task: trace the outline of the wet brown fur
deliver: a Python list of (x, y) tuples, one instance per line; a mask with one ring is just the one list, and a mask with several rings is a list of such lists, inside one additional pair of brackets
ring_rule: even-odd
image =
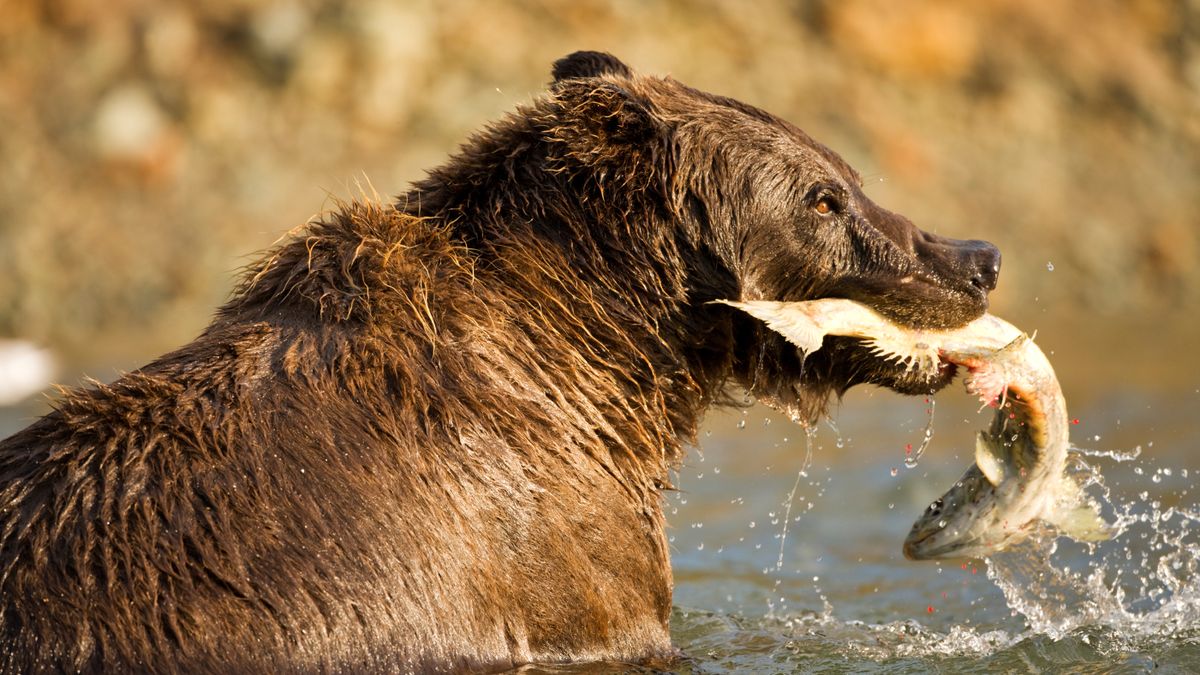
[[(909, 390), (919, 386), (846, 342), (801, 367), (794, 351), (752, 321), (706, 302), (720, 297), (806, 299), (867, 287), (877, 306), (915, 324), (966, 322), (983, 310), (982, 299), (912, 241), (925, 234), (861, 197), (849, 166), (795, 128), (759, 110), (664, 79), (638, 76), (610, 56), (584, 52), (560, 61), (550, 93), (478, 135), (457, 155), (393, 204), (345, 203), (266, 255), (196, 341), (111, 384), (68, 392), (50, 414), (0, 444), (0, 672), (391, 672), (501, 668), (532, 661), (670, 659), (671, 578), (660, 495), (704, 411), (731, 382), (811, 416), (831, 393), (863, 380)], [(823, 179), (845, 190), (846, 236), (824, 243), (809, 231), (812, 184)], [(935, 279), (927, 290), (896, 282), (906, 273)]]

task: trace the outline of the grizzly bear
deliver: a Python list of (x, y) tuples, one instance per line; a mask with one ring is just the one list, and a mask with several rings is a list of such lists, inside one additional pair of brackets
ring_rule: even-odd
[(0, 444), (0, 669), (4, 672), (395, 672), (500, 669), (531, 662), (670, 660), (675, 657), (667, 628), (673, 590), (661, 497), (707, 406), (726, 400), (731, 384), (811, 419), (831, 395), (863, 382), (914, 394), (946, 385), (953, 372), (928, 382), (874, 356), (853, 339), (835, 339), (807, 358), (751, 319), (711, 300), (855, 298), (907, 326), (950, 327), (979, 317), (996, 282), (1000, 257), (990, 244), (931, 236), (864, 197), (859, 176), (837, 155), (783, 120), (741, 102), (695, 90), (673, 79), (638, 75), (611, 55), (581, 51), (556, 62), (548, 92), (482, 132), (392, 204), (346, 203), (264, 255), (197, 340), (112, 383), (69, 392), (49, 414)]

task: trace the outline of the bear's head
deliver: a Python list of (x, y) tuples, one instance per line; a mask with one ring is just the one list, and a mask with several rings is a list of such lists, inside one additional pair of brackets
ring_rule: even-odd
[(860, 175), (835, 153), (788, 122), (738, 101), (698, 91), (669, 78), (638, 76), (612, 55), (581, 51), (555, 63), (555, 93), (588, 114), (576, 142), (582, 161), (613, 173), (649, 176), (637, 163), (656, 165), (657, 185), (648, 186), (665, 202), (665, 210), (691, 244), (687, 257), (691, 306), (696, 313), (722, 314), (729, 323), (734, 376), (753, 394), (813, 416), (828, 396), (864, 381), (908, 393), (929, 393), (949, 383), (954, 373), (948, 368), (932, 383), (866, 352), (856, 340), (829, 338), (825, 348), (804, 360), (777, 335), (739, 313), (703, 305), (714, 298), (796, 300), (838, 297), (859, 301), (902, 324), (922, 328), (948, 328), (962, 325), (986, 312), (988, 294), (996, 285), (1001, 260), (998, 250), (988, 242), (955, 240), (922, 231), (905, 217), (882, 208), (864, 194)]
[[(930, 393), (954, 378), (949, 367), (931, 382), (871, 354), (852, 338), (828, 338), (823, 349), (804, 358), (782, 338), (746, 315), (709, 302), (716, 299), (793, 301), (842, 297), (859, 301), (902, 324), (926, 329), (961, 326), (984, 313), (999, 272), (1000, 254), (989, 242), (954, 240), (925, 232), (902, 216), (878, 206), (863, 193), (861, 177), (834, 152), (784, 120), (746, 104), (693, 89), (671, 78), (639, 75), (609, 53), (577, 52), (554, 63), (550, 95), (473, 140), (471, 166), (486, 167), (466, 178), (432, 173), (431, 182), (462, 187), (456, 203), (470, 202), (483, 219), (518, 211), (538, 234), (573, 252), (577, 274), (604, 277), (603, 282), (661, 296), (680, 311), (638, 317), (670, 341), (691, 342), (692, 361), (731, 376), (754, 395), (806, 417), (816, 416), (830, 396), (858, 383), (873, 383), (906, 393)], [(639, 308), (653, 307), (656, 300), (638, 301)]]

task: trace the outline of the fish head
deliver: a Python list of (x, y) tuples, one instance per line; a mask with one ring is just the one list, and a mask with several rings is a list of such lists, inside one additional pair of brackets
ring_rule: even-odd
[(903, 547), (905, 557), (914, 560), (957, 558), (978, 558), (993, 554), (1041, 530), (1055, 494), (1062, 492), (1061, 469), (1046, 458), (1056, 450), (1046, 447), (1045, 417), (1027, 404), (997, 408), (989, 429), (978, 433), (975, 451), (975, 462), (954, 486), (931, 504), (914, 523)]
[(991, 555), (1028, 536), (1043, 525), (1037, 519), (1026, 519), (1006, 512), (1005, 500), (977, 466), (972, 466), (952, 488), (928, 506), (921, 516), (915, 521), (903, 545), (903, 553), (909, 560), (922, 560), (968, 558), (981, 558)]

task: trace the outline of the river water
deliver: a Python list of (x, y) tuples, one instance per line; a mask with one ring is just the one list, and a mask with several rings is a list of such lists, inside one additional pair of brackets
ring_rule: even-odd
[[(874, 398), (849, 396), (833, 428), (819, 429), (812, 464), (798, 485), (779, 564), (786, 501), (807, 450), (807, 438), (779, 415), (754, 407), (740, 419), (714, 415), (703, 455), (680, 473), (681, 492), (671, 498), (676, 592), (675, 636), (697, 672), (1047, 672), (1142, 672), (1158, 667), (1181, 672), (1200, 672), (1200, 577), (1196, 577), (1200, 511), (1190, 486), (1200, 462), (1160, 458), (1161, 443), (1148, 440), (1140, 448), (1110, 448), (1096, 425), (1079, 424), (1100, 441), (1081, 442), (1072, 469), (1096, 476), (1089, 491), (1106, 505), (1105, 516), (1126, 526), (1118, 538), (1091, 548), (1065, 539), (1044, 539), (987, 560), (912, 562), (901, 556), (901, 541), (923, 508), (953, 483), (971, 462), (972, 435), (990, 419), (991, 409), (978, 414), (963, 394), (961, 404), (940, 402), (930, 451), (914, 469), (905, 467), (906, 447), (921, 439), (926, 419), (924, 403), (878, 393)], [(1150, 402), (1163, 418), (1188, 426), (1200, 395)], [(753, 441), (741, 440), (740, 433), (759, 425)], [(769, 453), (755, 457), (752, 447), (764, 441)], [(1080, 413), (1108, 420), (1098, 409)]]

